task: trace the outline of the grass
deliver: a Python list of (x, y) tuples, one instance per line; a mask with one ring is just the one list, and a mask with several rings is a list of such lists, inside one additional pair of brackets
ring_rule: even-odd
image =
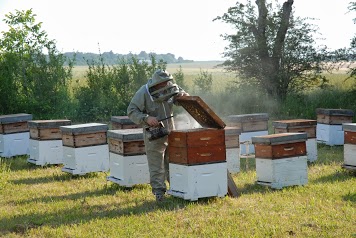
[(306, 186), (287, 187), (281, 190), (275, 190), (255, 183), (254, 163), (250, 161), (249, 170), (245, 170), (245, 160), (241, 161), (241, 173), (232, 175), (241, 195), (237, 198), (203, 198), (193, 202), (170, 196), (161, 204), (156, 204), (151, 194), (149, 185), (138, 185), (132, 188), (125, 188), (106, 180), (107, 173), (91, 173), (84, 176), (75, 176), (61, 171), (61, 166), (51, 166), (43, 167), (27, 164), (25, 155), (7, 159), (1, 159), (0, 167), (0, 236), (5, 237), (150, 237), (154, 236), (165, 237), (356, 237), (356, 175), (341, 168), (343, 160), (343, 146), (330, 147), (318, 144), (318, 161), (309, 165), (308, 172), (309, 180)]

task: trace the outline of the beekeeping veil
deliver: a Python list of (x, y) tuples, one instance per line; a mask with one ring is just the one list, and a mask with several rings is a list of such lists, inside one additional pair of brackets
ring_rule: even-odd
[[(178, 85), (173, 82), (173, 77), (168, 71), (159, 69), (153, 74), (151, 80), (150, 78), (147, 84), (147, 88), (152, 100), (156, 102), (161, 102), (166, 101), (170, 98), (178, 94), (179, 93), (179, 89)], [(162, 83), (166, 82), (166, 84)], [(160, 85), (163, 84), (162, 86)]]

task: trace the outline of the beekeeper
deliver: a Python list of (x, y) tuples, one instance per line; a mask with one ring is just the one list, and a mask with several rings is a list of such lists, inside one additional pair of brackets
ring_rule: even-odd
[(158, 128), (161, 122), (168, 132), (174, 129), (174, 124), (172, 111), (176, 98), (182, 96), (190, 96), (174, 82), (173, 77), (168, 71), (159, 69), (153, 74), (151, 79), (136, 92), (127, 109), (127, 116), (135, 123), (143, 126), (144, 141), (150, 176), (150, 184), (153, 192), (158, 202), (162, 201), (166, 192), (166, 179), (169, 183), (169, 175), (168, 140), (168, 136), (163, 133), (159, 133), (152, 137), (152, 133), (150, 134), (149, 128)]

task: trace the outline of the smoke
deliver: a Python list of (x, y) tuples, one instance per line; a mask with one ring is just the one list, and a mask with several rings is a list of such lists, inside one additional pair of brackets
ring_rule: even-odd
[(189, 113), (185, 112), (184, 112), (174, 116), (175, 129), (178, 130), (184, 130), (198, 128), (202, 128), (202, 127)]

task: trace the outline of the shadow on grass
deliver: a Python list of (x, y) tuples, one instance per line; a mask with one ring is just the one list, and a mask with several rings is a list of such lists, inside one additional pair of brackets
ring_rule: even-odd
[(346, 171), (340, 167), (340, 169), (334, 170), (336, 171), (332, 174), (325, 176), (320, 177), (312, 180), (310, 180), (310, 182), (315, 183), (337, 183), (349, 180), (353, 178), (354, 177), (353, 173)]
[(27, 155), (24, 155), (20, 156), (16, 156), (9, 158), (5, 158), (1, 157), (2, 162), (13, 172), (24, 170), (34, 170), (46, 168), (44, 167), (35, 165), (31, 163), (27, 162), (27, 160), (29, 156)]
[(356, 203), (356, 193), (348, 193), (347, 195), (343, 196), (343, 200), (348, 201), (352, 201), (350, 202)]

